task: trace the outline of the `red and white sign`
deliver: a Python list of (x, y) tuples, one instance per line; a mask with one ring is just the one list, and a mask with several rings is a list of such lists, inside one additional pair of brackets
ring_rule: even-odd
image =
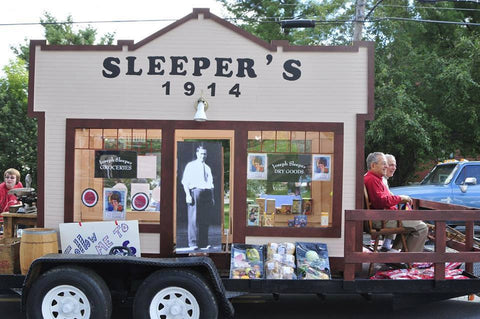
[(132, 198), (132, 208), (137, 211), (143, 211), (148, 207), (149, 203), (149, 196), (146, 194), (142, 192), (138, 192), (140, 193), (136, 193)]
[(94, 189), (90, 188), (88, 188), (84, 190), (82, 194), (82, 202), (85, 206), (90, 207), (91, 207), (95, 206), (98, 202), (98, 198), (99, 198), (97, 193)]

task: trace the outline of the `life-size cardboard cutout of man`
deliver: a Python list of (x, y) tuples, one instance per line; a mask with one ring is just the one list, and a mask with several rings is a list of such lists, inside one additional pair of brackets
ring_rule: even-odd
[[(184, 202), (178, 201), (179, 207), (179, 214), (182, 207), (186, 207), (187, 244), (188, 248), (183, 250), (190, 251), (206, 250), (208, 251), (221, 249), (220, 210), (219, 199), (220, 193), (219, 191), (220, 185), (215, 185), (215, 181), (214, 174), (221, 174), (221, 146), (216, 143), (212, 143), (207, 147), (209, 143), (203, 143), (195, 146), (195, 159), (187, 163), (184, 168), (183, 173), (179, 172), (180, 181), (185, 197)], [(215, 167), (211, 167), (207, 163), (207, 159), (211, 154), (213, 158), (210, 162)], [(179, 149), (179, 162), (185, 158), (185, 153), (182, 157)], [(182, 248), (181, 240), (177, 240), (177, 247)]]

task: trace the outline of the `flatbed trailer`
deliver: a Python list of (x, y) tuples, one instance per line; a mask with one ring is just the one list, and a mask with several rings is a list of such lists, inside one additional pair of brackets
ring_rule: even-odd
[[(407, 213), (369, 210), (346, 210), (345, 236), (345, 270), (330, 280), (300, 280), (228, 279), (228, 269), (219, 269), (209, 256), (195, 256), (172, 258), (153, 258), (111, 255), (78, 255), (50, 254), (34, 260), (27, 275), (1, 275), (0, 288), (21, 288), (23, 309), (27, 312), (28, 318), (35, 318), (37, 313), (41, 313), (42, 305), (62, 302), (66, 303), (65, 312), (79, 308), (78, 299), (85, 312), (99, 308), (98, 300), (103, 300), (103, 318), (109, 318), (111, 311), (111, 300), (132, 300), (135, 317), (155, 317), (152, 313), (163, 307), (173, 313), (191, 308), (191, 318), (233, 318), (234, 310), (230, 299), (245, 294), (315, 294), (319, 295), (340, 294), (358, 294), (362, 295), (383, 294), (395, 296), (393, 305), (398, 307), (431, 301), (446, 299), (480, 292), (480, 279), (472, 275), (474, 262), (480, 262), (480, 250), (473, 245), (474, 227), (475, 220), (480, 220), (480, 210), (414, 210)], [(363, 252), (361, 248), (362, 222), (370, 218), (379, 219), (386, 218), (387, 214), (389, 218), (430, 220), (436, 224), (433, 252), (388, 254)], [(370, 262), (380, 263), (395, 262), (432, 262), (435, 267), (435, 275), (433, 280), (373, 280), (360, 273), (361, 265)], [(446, 221), (453, 218), (466, 221), (466, 239), (463, 243), (446, 239), (445, 232)], [(445, 262), (465, 262), (465, 274), (469, 279), (445, 280)], [(76, 301), (68, 300), (61, 296), (49, 293), (57, 287), (67, 287), (65, 291), (81, 295)], [(161, 305), (166, 302), (157, 296), (164, 294), (179, 294), (183, 296), (177, 305)], [(454, 247), (459, 252), (446, 252), (446, 246)]]

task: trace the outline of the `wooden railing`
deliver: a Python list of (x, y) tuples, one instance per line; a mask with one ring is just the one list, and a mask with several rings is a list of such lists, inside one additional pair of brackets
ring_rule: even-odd
[[(473, 247), (474, 227), (474, 221), (480, 221), (480, 211), (463, 207), (425, 201), (415, 200), (414, 206), (415, 210), (403, 211), (379, 210), (345, 210), (345, 235), (344, 256), (345, 264), (344, 281), (354, 281), (356, 265), (363, 263), (399, 263), (430, 262), (434, 263), (434, 281), (445, 280), (445, 262), (466, 262), (466, 272), (473, 273), (473, 262), (480, 262), (480, 252)], [(367, 220), (417, 220), (432, 221), (435, 226), (435, 252), (404, 252), (392, 254), (382, 253), (363, 253), (361, 249), (363, 224)], [(460, 252), (446, 252), (447, 241), (446, 234), (446, 221), (465, 221), (465, 243), (456, 243), (456, 249)]]

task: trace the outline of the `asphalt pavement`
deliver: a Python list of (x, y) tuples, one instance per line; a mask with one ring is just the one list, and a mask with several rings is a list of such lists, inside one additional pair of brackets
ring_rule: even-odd
[[(359, 295), (328, 295), (323, 298), (313, 295), (280, 295), (277, 301), (272, 294), (264, 294), (260, 295), (248, 295), (236, 298), (232, 300), (235, 310), (235, 319), (273, 318), (278, 319), (294, 318), (309, 319), (330, 318), (341, 319), (381, 319), (387, 318), (392, 319), (406, 318), (411, 319), (429, 318), (442, 319), (454, 319), (458, 318), (467, 319), (480, 318), (480, 298), (476, 296), (474, 301), (468, 301), (467, 296), (436, 302), (422, 304), (412, 307), (397, 309), (393, 309), (393, 297), (386, 295), (374, 295), (367, 299)], [(0, 291), (0, 318), (5, 319), (25, 319), (24, 315), (20, 310), (20, 296), (6, 291)], [(133, 319), (130, 308), (126, 305), (115, 305), (112, 318), (117, 319)]]

